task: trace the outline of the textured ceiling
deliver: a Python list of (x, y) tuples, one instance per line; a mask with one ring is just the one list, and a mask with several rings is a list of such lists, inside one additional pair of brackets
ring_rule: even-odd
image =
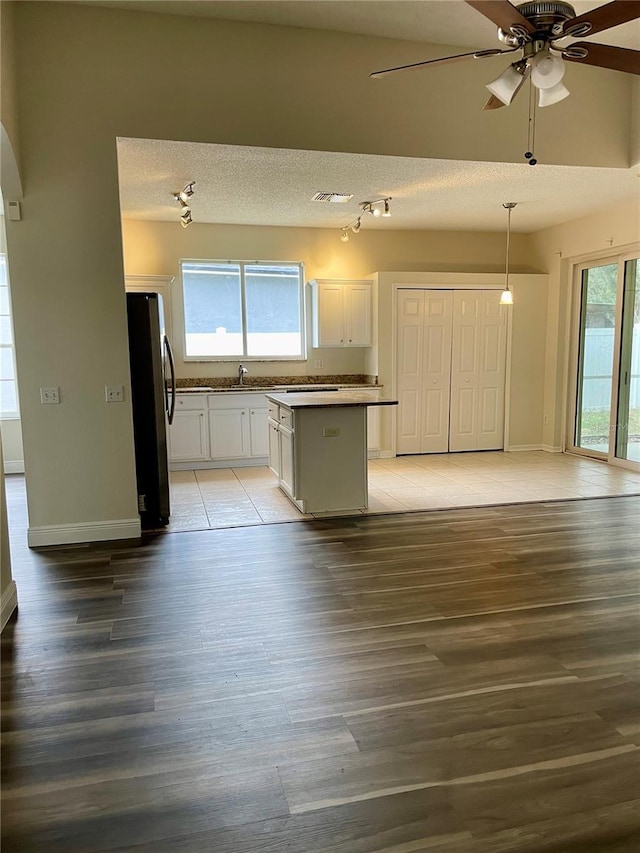
[[(513, 230), (530, 231), (576, 218), (640, 191), (637, 169), (627, 170), (516, 164), (483, 163), (185, 143), (124, 139), (118, 145), (122, 209), (124, 217), (171, 221), (178, 218), (178, 207), (170, 195), (194, 178), (198, 189), (192, 201), (194, 222), (338, 228), (350, 223), (359, 213), (358, 202), (384, 196), (393, 196), (392, 220), (365, 217), (364, 228), (501, 230), (504, 226), (503, 201), (519, 202), (513, 217)], [(498, 45), (494, 25), (461, 0), (217, 0), (79, 0), (88, 4), (126, 9), (313, 28), (435, 43), (483, 48)], [(640, 49), (640, 21), (635, 21), (599, 34), (595, 40)], [(347, 205), (311, 202), (311, 196), (318, 191), (354, 193)], [(576, 0), (573, 5), (578, 15), (602, 4), (591, 0)]]
[[(159, 0), (75, 0), (84, 4), (159, 13), (174, 14), (318, 29), (448, 45), (461, 45), (480, 48), (493, 47), (497, 44), (496, 27), (462, 0)], [(591, 40), (640, 50), (640, 22), (634, 21), (599, 34)], [(577, 15), (604, 4), (594, 0), (576, 0), (572, 3)]]
[[(504, 202), (514, 201), (519, 204), (512, 217), (513, 230), (527, 232), (574, 219), (635, 194), (640, 204), (640, 182), (636, 169), (616, 169), (497, 163), (443, 160), (134, 139), (118, 139), (118, 152), (122, 211), (125, 218), (178, 221), (179, 209), (171, 194), (193, 179), (197, 187), (191, 203), (194, 222), (305, 227), (344, 227), (359, 215), (359, 202), (386, 196), (392, 196), (392, 219), (363, 217), (364, 228), (448, 230), (502, 230), (505, 221)], [(353, 198), (346, 204), (312, 202), (315, 192), (352, 192)]]

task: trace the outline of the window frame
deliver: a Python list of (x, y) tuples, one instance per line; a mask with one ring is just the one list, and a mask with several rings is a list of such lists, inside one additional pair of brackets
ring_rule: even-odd
[[(1, 380), (3, 382), (13, 382), (15, 388), (16, 404), (16, 409), (4, 411), (0, 408), (0, 420), (16, 420), (20, 418), (20, 407), (16, 365), (15, 340), (13, 329), (13, 320), (10, 288), (9, 283), (8, 259), (6, 253), (0, 252), (0, 258), (4, 259), (5, 274), (7, 294), (8, 310), (8, 314), (3, 316), (8, 316), (11, 330), (11, 343), (0, 343), (0, 349), (10, 351), (12, 355), (13, 375), (11, 379)], [(4, 283), (0, 286), (5, 286)]]
[[(247, 361), (252, 362), (305, 362), (307, 358), (307, 346), (305, 296), (305, 280), (304, 265), (302, 261), (250, 260), (224, 259), (181, 258), (179, 262), (181, 305), (182, 303), (182, 341), (184, 362), (194, 363)], [(234, 265), (240, 267), (240, 290), (243, 354), (232, 355), (187, 355), (186, 305), (185, 300), (184, 265)], [(272, 267), (280, 267), (284, 266), (297, 267), (299, 271), (299, 306), (300, 354), (276, 356), (252, 355), (246, 354), (247, 346), (246, 280), (245, 273), (246, 267), (257, 265)]]

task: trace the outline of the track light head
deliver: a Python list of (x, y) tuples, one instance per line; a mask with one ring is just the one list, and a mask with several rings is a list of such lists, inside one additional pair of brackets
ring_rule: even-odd
[(179, 194), (181, 200), (185, 202), (194, 194), (195, 190), (195, 181), (192, 181), (187, 184)]
[(180, 220), (183, 227), (187, 227), (192, 221), (191, 209), (188, 201), (195, 191), (195, 181), (191, 181), (180, 191), (172, 193), (173, 197), (178, 203), (180, 207)]
[(341, 241), (345, 243), (349, 241), (349, 234), (347, 228), (342, 228), (340, 237)]
[(388, 198), (384, 200), (384, 210), (382, 214), (383, 217), (389, 217), (391, 216), (390, 207), (390, 198)]

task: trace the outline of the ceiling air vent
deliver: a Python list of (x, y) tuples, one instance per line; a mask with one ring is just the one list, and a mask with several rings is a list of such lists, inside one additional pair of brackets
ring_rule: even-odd
[(312, 198), (313, 201), (341, 203), (345, 203), (349, 201), (353, 198), (353, 194), (335, 193), (317, 192)]

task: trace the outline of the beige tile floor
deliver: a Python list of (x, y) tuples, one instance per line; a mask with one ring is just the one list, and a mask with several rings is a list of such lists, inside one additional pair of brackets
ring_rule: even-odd
[[(539, 451), (511, 453), (488, 452), (396, 457), (370, 461), (368, 466), (369, 508), (364, 513), (385, 513), (538, 501), (576, 499), (589, 497), (640, 494), (640, 474), (581, 457)], [(171, 472), (171, 497), (172, 511), (169, 532), (300, 520), (304, 517), (279, 490), (275, 476), (266, 466), (256, 467)]]

